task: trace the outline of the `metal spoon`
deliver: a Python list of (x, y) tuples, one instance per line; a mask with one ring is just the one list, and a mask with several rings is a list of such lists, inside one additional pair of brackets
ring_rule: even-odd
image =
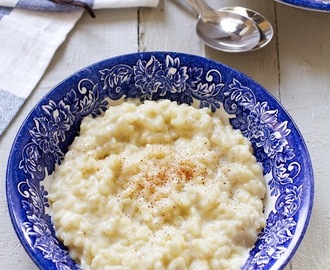
[(225, 10), (234, 12), (239, 14), (245, 17), (251, 18), (254, 21), (258, 28), (260, 33), (260, 38), (261, 36), (259, 43), (251, 50), (255, 50), (263, 47), (270, 42), (272, 38), (274, 33), (273, 28), (271, 24), (265, 17), (253, 10), (246, 8), (237, 6), (235, 7), (229, 7), (221, 8), (221, 10)]
[(256, 23), (251, 19), (247, 17), (229, 10), (215, 10), (209, 7), (204, 0), (185, 0), (199, 15), (198, 22), (196, 28), (197, 33), (204, 43), (213, 48), (228, 52), (242, 52), (252, 50), (258, 45), (261, 38), (260, 31)]

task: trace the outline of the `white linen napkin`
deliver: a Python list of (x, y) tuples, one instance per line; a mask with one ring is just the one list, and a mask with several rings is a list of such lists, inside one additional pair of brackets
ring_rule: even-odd
[[(0, 110), (0, 137), (4, 131), (29, 95), (33, 90), (45, 71), (56, 50), (63, 42), (70, 31), (83, 13), (84, 9), (62, 4), (57, 4), (47, 0), (1, 0), (0, 3)], [(159, 0), (87, 0), (79, 2), (84, 2), (94, 9), (131, 7), (146, 6), (152, 7), (157, 6)]]

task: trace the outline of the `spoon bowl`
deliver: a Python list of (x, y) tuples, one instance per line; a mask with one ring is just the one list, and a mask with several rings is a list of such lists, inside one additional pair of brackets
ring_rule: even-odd
[(220, 9), (222, 10), (231, 11), (239, 14), (245, 17), (251, 18), (254, 21), (258, 28), (260, 33), (260, 39), (259, 43), (251, 50), (255, 50), (263, 47), (268, 44), (271, 40), (273, 36), (274, 33), (273, 28), (270, 22), (263, 16), (257, 12), (253, 10), (246, 8), (238, 6), (234, 6), (236, 7), (227, 7)]
[(255, 11), (241, 7), (228, 7), (223, 9), (215, 10), (208, 6), (204, 0), (185, 0), (199, 15), (198, 21), (196, 27), (196, 31), (198, 35), (205, 44), (215, 49), (227, 52), (244, 52), (258, 49), (266, 45), (271, 39), (273, 35), (273, 30), (271, 24), (261, 15)]
[(204, 42), (204, 43), (213, 48), (228, 52), (239, 52), (252, 50), (256, 46), (257, 46), (261, 37), (258, 28), (253, 21), (238, 14), (230, 11), (220, 10), (214, 12), (213, 16), (209, 17), (204, 17), (200, 16), (196, 27), (196, 31), (199, 36)]

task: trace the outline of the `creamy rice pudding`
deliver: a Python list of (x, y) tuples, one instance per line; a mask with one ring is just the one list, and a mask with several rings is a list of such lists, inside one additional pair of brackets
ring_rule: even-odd
[(251, 144), (240, 132), (225, 124), (208, 109), (197, 109), (187, 105), (178, 105), (167, 100), (162, 101), (128, 102), (108, 108), (104, 115), (96, 118), (87, 117), (82, 121), (80, 134), (73, 142), (62, 163), (56, 170), (49, 196), (57, 235), (69, 249), (71, 257), (77, 261), (83, 269), (178, 269), (239, 269), (244, 263), (260, 231), (265, 224), (265, 218), (263, 214), (263, 199), (266, 191), (262, 171), (253, 154)]

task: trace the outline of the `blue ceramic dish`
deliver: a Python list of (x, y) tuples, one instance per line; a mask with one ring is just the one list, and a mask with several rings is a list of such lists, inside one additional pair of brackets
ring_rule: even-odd
[(80, 269), (71, 258), (66, 249), (56, 237), (49, 212), (49, 204), (47, 199), (48, 175), (52, 174), (56, 165), (60, 164), (69, 146), (78, 134), (81, 120), (87, 115), (91, 114), (96, 117), (102, 113), (110, 103), (125, 102), (125, 98), (137, 98), (143, 100), (169, 99), (199, 107), (209, 107), (217, 114), (225, 115), (232, 126), (241, 131), (252, 142), (257, 160), (263, 164), (264, 174), (268, 187), (265, 203), (265, 212), (267, 216), (267, 224), (260, 234), (245, 264), (241, 269), (282, 269), (292, 257), (301, 241), (306, 230), (310, 218), (313, 200), (313, 171), (308, 151), (300, 133), (290, 117), (277, 101), (263, 88), (248, 77), (229, 67), (214, 61), (202, 57), (172, 52), (151, 52), (126, 55), (105, 60), (85, 68), (63, 81), (47, 94), (35, 107), (23, 123), (13, 144), (8, 163), (6, 178), (6, 193), (11, 219), (18, 237), (29, 255), (40, 269)]
[(330, 12), (330, 1), (320, 0), (275, 0), (278, 2), (292, 6), (299, 8), (310, 10), (325, 12)]

